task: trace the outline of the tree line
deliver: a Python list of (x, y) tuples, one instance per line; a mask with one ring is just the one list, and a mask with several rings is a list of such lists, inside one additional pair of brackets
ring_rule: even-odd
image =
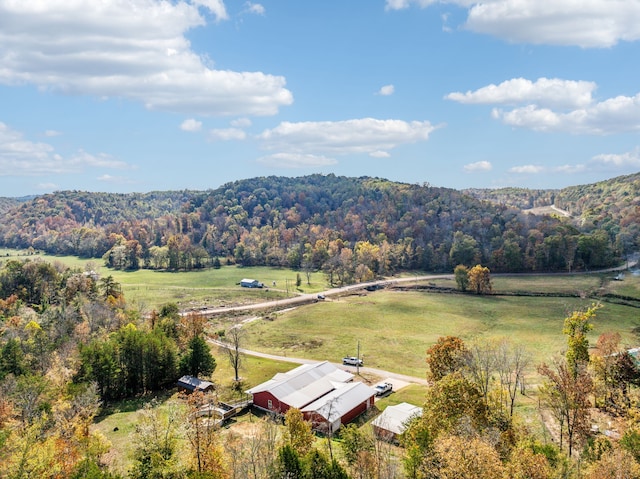
[(588, 270), (610, 266), (637, 249), (639, 219), (631, 195), (638, 183), (627, 179), (624, 196), (611, 196), (613, 189), (600, 189), (610, 209), (595, 213), (587, 208), (584, 220), (526, 214), (516, 207), (484, 201), (452, 189), (397, 183), (377, 178), (348, 178), (331, 175), (314, 175), (298, 178), (265, 177), (235, 182), (207, 192), (185, 192), (121, 195), (102, 193), (62, 192), (38, 197), (6, 212), (0, 222), (0, 245), (25, 248), (29, 247), (55, 254), (70, 254), (103, 259), (108, 266), (131, 271), (139, 268), (185, 270), (229, 264), (281, 266), (300, 270), (324, 271), (333, 283), (342, 283), (365, 280), (403, 270), (450, 271), (457, 265), (483, 264), (495, 272)]

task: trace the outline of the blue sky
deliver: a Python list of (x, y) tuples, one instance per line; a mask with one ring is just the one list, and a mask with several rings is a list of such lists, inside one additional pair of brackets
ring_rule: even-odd
[(503, 187), (554, 188), (593, 182), (640, 171), (640, 0), (348, 0), (297, 1), (147, 0), (0, 0), (0, 196), (18, 196), (70, 189), (119, 192), (215, 188), (232, 180), (269, 175), (298, 176), (316, 173), (382, 177), (398, 181), (462, 189)]

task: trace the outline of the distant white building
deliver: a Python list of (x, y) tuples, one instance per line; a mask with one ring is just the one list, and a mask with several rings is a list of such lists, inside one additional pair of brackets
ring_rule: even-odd
[(261, 288), (264, 286), (262, 282), (257, 281), (259, 280), (245, 278), (240, 281), (240, 285), (241, 287), (252, 288)]
[(422, 416), (423, 409), (405, 402), (394, 406), (389, 406), (376, 418), (372, 422), (374, 433), (381, 439), (391, 442), (397, 442), (399, 436), (404, 432), (409, 421), (416, 417)]

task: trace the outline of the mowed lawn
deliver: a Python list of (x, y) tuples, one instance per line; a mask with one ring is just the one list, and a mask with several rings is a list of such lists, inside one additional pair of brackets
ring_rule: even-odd
[[(425, 352), (441, 336), (454, 335), (470, 341), (476, 338), (499, 340), (505, 338), (514, 343), (523, 344), (531, 354), (534, 364), (550, 361), (564, 350), (566, 339), (562, 332), (564, 318), (572, 311), (587, 308), (592, 303), (589, 299), (436, 294), (416, 291), (395, 292), (386, 290), (363, 295), (354, 295), (318, 303), (278, 315), (274, 321), (257, 321), (246, 326), (248, 334), (246, 347), (261, 351), (281, 355), (339, 362), (343, 356), (356, 355), (358, 342), (366, 366), (422, 377), (426, 373)], [(588, 337), (593, 346), (599, 334), (609, 331), (619, 331), (626, 346), (637, 346), (638, 338), (633, 329), (640, 327), (640, 309), (605, 303), (593, 322), (595, 328)]]

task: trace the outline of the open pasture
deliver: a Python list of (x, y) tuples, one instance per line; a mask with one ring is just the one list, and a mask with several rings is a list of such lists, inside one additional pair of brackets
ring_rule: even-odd
[[(248, 325), (247, 347), (274, 354), (339, 362), (343, 356), (356, 355), (358, 341), (366, 366), (422, 377), (426, 373), (425, 352), (440, 336), (455, 335), (469, 341), (477, 338), (491, 340), (507, 338), (510, 342), (524, 344), (532, 356), (534, 365), (550, 360), (564, 350), (566, 339), (562, 333), (564, 318), (574, 310), (584, 309), (591, 304), (592, 300), (575, 298), (514, 297), (438, 294), (416, 291), (380, 291), (376, 293), (346, 296), (336, 300), (321, 302), (278, 315), (274, 321), (257, 321)], [(634, 330), (640, 326), (640, 311), (634, 308), (606, 303), (597, 313), (589, 338), (592, 346), (602, 332), (619, 331), (626, 346), (636, 346), (639, 339)]]
[[(145, 311), (156, 309), (167, 303), (177, 303), (181, 309), (197, 308), (204, 306), (215, 307), (232, 304), (243, 304), (282, 299), (301, 293), (313, 293), (327, 289), (325, 278), (322, 273), (311, 273), (308, 285), (305, 274), (300, 271), (301, 285), (296, 287), (297, 272), (287, 269), (267, 267), (255, 267), (245, 268), (233, 265), (199, 270), (173, 272), (153, 270), (121, 271), (107, 268), (101, 259), (84, 259), (73, 256), (60, 256), (30, 253), (26, 250), (0, 249), (0, 261), (11, 259), (42, 260), (81, 270), (95, 270), (102, 277), (111, 276), (122, 286), (122, 290), (129, 305)], [(252, 278), (264, 283), (265, 289), (248, 289), (239, 287), (240, 280), (247, 277)]]

